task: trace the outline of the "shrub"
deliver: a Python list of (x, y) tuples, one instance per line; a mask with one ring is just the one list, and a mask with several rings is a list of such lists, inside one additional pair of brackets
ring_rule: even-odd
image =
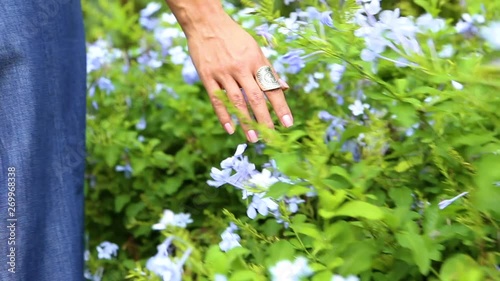
[[(237, 145), (245, 140), (243, 133), (228, 137), (219, 125), (187, 53), (185, 38), (171, 13), (160, 13), (161, 5), (152, 2), (134, 18), (135, 2), (122, 6), (104, 1), (84, 5), (87, 18), (106, 11), (107, 16), (92, 19), (101, 27), (87, 26), (89, 38), (103, 37), (88, 44), (89, 85), (87, 145), (88, 154), (86, 192), (87, 199), (88, 279), (123, 280), (126, 275), (133, 280), (222, 280), (479, 280), (499, 280), (499, 245), (500, 152), (499, 131), (500, 126), (499, 66), (497, 57), (500, 46), (499, 0), (460, 8), (457, 19), (439, 16), (457, 14), (455, 10), (443, 10), (438, 1), (401, 2), (418, 14), (403, 17), (397, 7), (380, 7), (378, 0), (348, 1), (285, 1), (277, 5), (269, 0), (258, 2), (242, 1), (248, 8), (242, 9), (226, 4), (228, 12), (259, 40), (279, 75), (292, 86), (287, 95), (297, 125), (290, 129), (260, 130), (267, 141), (254, 145)], [(100, 243), (107, 240), (120, 245), (117, 254), (108, 245)], [(104, 36), (106, 28), (115, 32)]]

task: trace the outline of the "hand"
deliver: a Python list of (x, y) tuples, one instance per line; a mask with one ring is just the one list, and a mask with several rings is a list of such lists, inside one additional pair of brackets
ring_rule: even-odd
[[(252, 119), (248, 109), (249, 105), (258, 122), (272, 129), (274, 125), (270, 115), (264, 93), (256, 82), (255, 75), (259, 68), (266, 65), (272, 66), (263, 53), (256, 41), (226, 14), (224, 16), (212, 21), (210, 25), (187, 34), (190, 55), (201, 79), (209, 95), (214, 109), (222, 125), (229, 134), (234, 133), (235, 127), (225, 105), (216, 95), (217, 91), (225, 90), (229, 100), (242, 114), (246, 120), (239, 120), (249, 142), (258, 142), (257, 131), (245, 122)], [(282, 89), (266, 91), (266, 95), (283, 126), (288, 127), (293, 124), (293, 118), (284, 96), (283, 90), (288, 88), (285, 82), (279, 79)], [(244, 95), (240, 89), (244, 89)]]

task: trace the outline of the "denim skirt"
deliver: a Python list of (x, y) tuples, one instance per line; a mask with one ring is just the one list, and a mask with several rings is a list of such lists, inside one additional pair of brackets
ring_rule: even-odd
[(0, 280), (45, 281), (60, 281), (83, 280), (84, 211), (83, 182), (85, 162), (85, 120), (86, 68), (84, 32), (80, 2), (76, 0), (0, 0)]

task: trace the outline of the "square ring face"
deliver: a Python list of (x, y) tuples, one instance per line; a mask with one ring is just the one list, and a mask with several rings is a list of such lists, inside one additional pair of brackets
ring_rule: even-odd
[(270, 66), (264, 66), (260, 68), (259, 68), (256, 74), (256, 79), (259, 84), (259, 85), (263, 91), (273, 90), (279, 88), (281, 88), (281, 86), (277, 80)]

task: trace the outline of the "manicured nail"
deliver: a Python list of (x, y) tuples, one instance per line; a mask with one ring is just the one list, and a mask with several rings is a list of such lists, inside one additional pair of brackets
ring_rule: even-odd
[(224, 127), (228, 134), (230, 134), (230, 135), (234, 133), (234, 129), (231, 125), (230, 123), (226, 123), (224, 126)]
[(279, 79), (278, 80), (279, 83), (283, 89), (284, 90), (288, 90), (290, 88), (288, 84), (283, 80), (281, 78)]
[(287, 114), (282, 117), (282, 122), (285, 127), (289, 127), (293, 125), (293, 121), (290, 115)]
[(256, 132), (253, 130), (249, 130), (247, 133), (247, 137), (250, 142), (254, 143), (258, 141), (258, 138)]

